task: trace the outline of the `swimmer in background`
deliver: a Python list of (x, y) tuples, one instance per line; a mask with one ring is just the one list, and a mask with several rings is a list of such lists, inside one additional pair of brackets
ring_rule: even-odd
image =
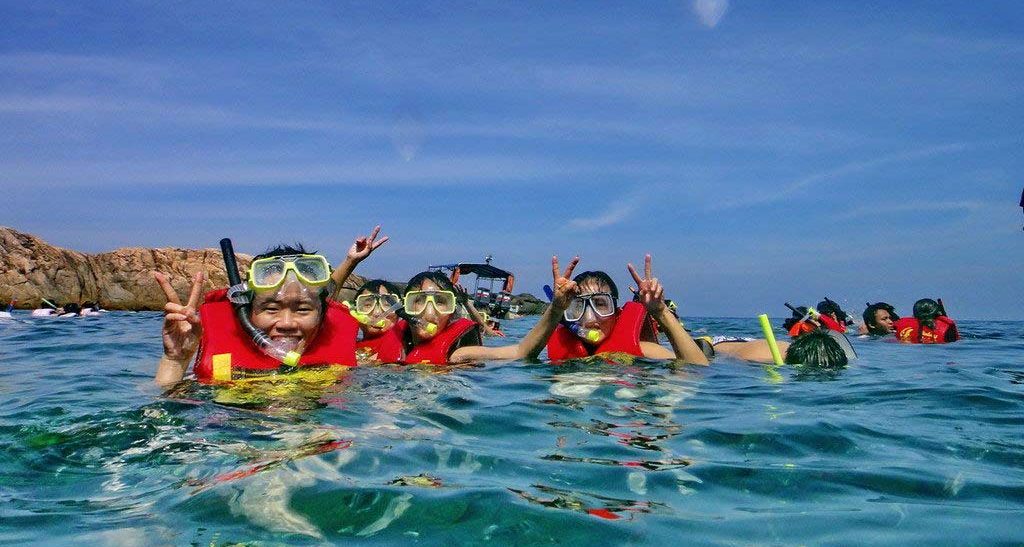
[(816, 330), (799, 336), (789, 345), (785, 353), (785, 363), (824, 368), (842, 368), (848, 364), (848, 357), (840, 344), (824, 330)]
[(572, 300), (580, 292), (577, 283), (569, 278), (579, 259), (575, 257), (561, 274), (557, 257), (552, 257), (552, 269), (554, 292), (552, 301), (535, 326), (516, 344), (497, 347), (483, 347), (479, 324), (474, 320), (456, 317), (459, 295), (450, 279), (440, 272), (428, 271), (417, 274), (408, 282), (404, 299), (404, 311), (410, 325), (405, 334), (403, 363), (407, 364), (424, 365), (466, 364), (500, 360), (519, 360), (536, 357), (542, 350), (545, 342), (558, 325), (558, 321)]
[(913, 307), (913, 317), (903, 318), (895, 322), (894, 327), (898, 341), (909, 343), (940, 344), (958, 341), (960, 337), (956, 323), (947, 316), (941, 301), (925, 298), (917, 301)]
[[(558, 361), (605, 353), (624, 353), (635, 356), (659, 359), (677, 359), (688, 363), (708, 365), (707, 357), (666, 304), (663, 287), (657, 279), (652, 277), (651, 255), (646, 255), (644, 273), (642, 278), (631, 263), (626, 266), (637, 285), (636, 301), (627, 303), (621, 308), (617, 307), (618, 289), (606, 272), (590, 271), (579, 274), (574, 280), (578, 284), (580, 293), (563, 314), (561, 323), (549, 339), (547, 345), (549, 360)], [(656, 342), (642, 339), (641, 333), (648, 315), (655, 320), (660, 330), (665, 332), (673, 349), (669, 350)]]
[[(700, 336), (693, 339), (709, 361), (719, 354), (726, 355), (737, 359), (755, 362), (772, 363), (773, 359), (770, 347), (766, 340), (747, 337), (723, 336)], [(649, 315), (641, 332), (641, 340), (658, 343), (659, 330), (656, 321)], [(679, 320), (677, 313), (677, 306), (673, 300), (665, 299), (666, 305), (674, 317)], [(788, 346), (787, 342), (781, 341), (776, 343), (783, 354)], [(634, 296), (634, 301), (639, 301), (639, 296), (635, 287), (629, 287)]]
[(9, 313), (13, 312), (15, 308), (15, 304), (17, 303), (17, 299), (11, 299), (6, 307), (5, 311)]
[(893, 306), (884, 302), (878, 302), (873, 304), (869, 303), (862, 316), (863, 324), (859, 326), (858, 330), (859, 334), (864, 335), (883, 336), (895, 333), (894, 323), (900, 319)]

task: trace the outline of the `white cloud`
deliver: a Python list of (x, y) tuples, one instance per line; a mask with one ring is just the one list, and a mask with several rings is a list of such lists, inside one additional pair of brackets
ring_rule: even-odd
[(598, 216), (575, 218), (569, 221), (569, 226), (581, 230), (588, 231), (606, 227), (617, 224), (625, 220), (635, 213), (640, 208), (640, 200), (637, 198), (627, 198), (614, 203), (606, 210)]
[(729, 0), (694, 0), (692, 6), (693, 10), (702, 24), (710, 28), (716, 27), (727, 11), (729, 7)]

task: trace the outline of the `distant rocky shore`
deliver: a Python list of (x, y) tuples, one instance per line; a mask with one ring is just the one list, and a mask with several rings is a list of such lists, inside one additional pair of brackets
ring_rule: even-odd
[[(46, 307), (43, 298), (62, 306), (67, 303), (98, 302), (102, 308), (112, 310), (162, 310), (166, 299), (151, 275), (152, 270), (169, 274), (173, 286), (182, 298), (187, 297), (194, 272), (203, 271), (207, 277), (207, 289), (228, 286), (220, 249), (143, 248), (133, 247), (95, 254), (87, 254), (54, 246), (35, 236), (0, 225), (0, 305), (17, 299), (16, 307), (21, 309)], [(547, 304), (532, 295), (525, 293), (513, 297), (512, 304), (519, 304), (523, 315), (541, 313)], [(355, 289), (366, 280), (356, 274), (349, 278), (341, 294), (342, 298), (352, 298)], [(250, 256), (240, 253), (237, 257), (240, 268), (246, 269), (251, 260)]]
[[(151, 276), (151, 271), (159, 271), (170, 275), (172, 285), (183, 298), (187, 297), (193, 274), (201, 270), (207, 274), (207, 289), (228, 286), (220, 249), (141, 248), (133, 247), (96, 254), (86, 254), (54, 246), (35, 236), (6, 227), (0, 227), (0, 303), (17, 300), (16, 308), (44, 308), (43, 298), (60, 305), (67, 303), (98, 302), (102, 308), (113, 310), (162, 310), (166, 298)], [(362, 278), (353, 275), (345, 286), (352, 290), (363, 282)], [(251, 260), (250, 255), (238, 254), (240, 268), (246, 268)]]

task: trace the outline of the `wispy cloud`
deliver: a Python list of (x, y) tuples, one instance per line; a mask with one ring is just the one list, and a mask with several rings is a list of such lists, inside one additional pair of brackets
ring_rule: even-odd
[(729, 7), (729, 0), (693, 0), (693, 10), (702, 24), (710, 28), (716, 27), (724, 16)]
[(753, 206), (785, 200), (807, 188), (842, 179), (851, 175), (865, 173), (882, 167), (916, 161), (940, 155), (961, 152), (972, 145), (968, 143), (955, 143), (923, 148), (847, 163), (837, 167), (813, 173), (777, 186), (768, 185), (766, 190), (739, 198), (724, 201), (712, 206), (712, 209), (728, 209)]
[(607, 227), (623, 222), (639, 210), (641, 203), (640, 197), (628, 197), (615, 202), (607, 209), (599, 215), (591, 217), (580, 217), (569, 220), (569, 226), (578, 230), (589, 231)]
[(959, 211), (969, 213), (974, 213), (985, 210), (997, 208), (997, 204), (975, 201), (942, 201), (938, 202), (903, 203), (895, 204), (882, 204), (871, 206), (857, 207), (831, 217), (836, 221), (851, 220), (863, 218), (930, 212), (938, 213)]

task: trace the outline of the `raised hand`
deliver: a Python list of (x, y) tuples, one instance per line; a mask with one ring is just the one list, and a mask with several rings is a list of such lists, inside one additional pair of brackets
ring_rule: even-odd
[(164, 307), (165, 314), (163, 328), (163, 333), (164, 356), (169, 359), (179, 361), (191, 358), (198, 347), (202, 331), (202, 327), (197, 310), (205, 277), (203, 271), (195, 274), (189, 298), (186, 304), (182, 305), (178, 296), (165, 275), (159, 272), (153, 272), (153, 276), (164, 292), (167, 302)]
[(645, 307), (650, 314), (655, 315), (659, 314), (665, 310), (666, 306), (664, 300), (663, 287), (657, 279), (652, 277), (652, 269), (651, 254), (645, 255), (644, 272), (643, 279), (631, 263), (626, 266), (637, 285), (637, 293), (640, 301)]
[(564, 273), (560, 271), (559, 262), (557, 256), (553, 256), (552, 259), (553, 292), (552, 305), (562, 310), (566, 309), (573, 298), (579, 294), (580, 290), (576, 282), (571, 280), (571, 276), (574, 269), (579, 262), (580, 258), (576, 256), (571, 260)]
[(360, 261), (366, 258), (375, 250), (389, 240), (389, 236), (384, 236), (379, 240), (376, 239), (382, 226), (376, 225), (368, 236), (362, 236), (356, 239), (348, 251), (347, 256), (350, 260)]

